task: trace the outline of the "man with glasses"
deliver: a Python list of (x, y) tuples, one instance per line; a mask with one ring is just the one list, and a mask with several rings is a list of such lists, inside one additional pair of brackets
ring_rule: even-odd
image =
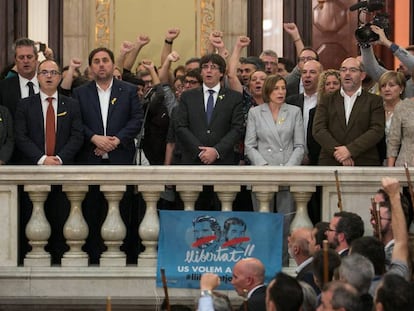
[(301, 75), (303, 70), (303, 67), (306, 62), (310, 60), (314, 60), (319, 61), (319, 56), (315, 50), (310, 47), (304, 47), (299, 54), (297, 65), (286, 77), (287, 87), (287, 96), (298, 94), (304, 92), (304, 88)]
[(358, 215), (354, 213), (350, 212), (343, 211), (341, 212), (336, 212), (331, 220), (328, 228), (326, 232), (327, 239), (330, 247), (336, 251), (341, 257), (348, 255), (349, 248), (353, 240), (363, 236), (364, 232), (364, 224), (362, 218)]
[[(75, 156), (83, 144), (83, 138), (82, 121), (78, 102), (71, 98), (65, 96), (58, 93), (57, 89), (61, 79), (61, 72), (56, 62), (49, 60), (45, 60), (39, 64), (37, 78), (39, 82), (40, 93), (23, 99), (16, 106), (15, 122), (16, 144), (17, 150), (21, 153), (24, 164), (43, 165), (56, 165), (69, 164), (74, 162)], [(52, 122), (48, 123), (50, 119)]]
[(268, 75), (273, 74), (277, 74), (278, 72), (278, 56), (276, 52), (272, 50), (264, 50), (259, 56), (259, 57), (263, 62), (265, 66), (265, 71)]
[[(373, 228), (374, 236), (380, 238), (381, 236), (381, 241), (384, 245), (385, 257), (385, 263), (388, 268), (391, 262), (392, 253), (394, 246), (395, 241), (392, 228), (391, 207), (390, 199), (387, 193), (383, 189), (379, 189), (375, 194), (373, 198), (373, 203), (370, 207), (371, 218), (370, 222)], [(407, 198), (400, 192), (401, 204), (402, 208), (406, 219), (407, 227), (409, 227), (411, 222), (411, 218), (409, 217), (409, 213), (410, 205)], [(379, 217), (379, 225), (377, 225), (377, 217)], [(378, 204), (379, 211), (377, 212), (376, 211)], [(374, 213), (378, 213), (376, 217)]]
[(314, 119), (313, 128), (313, 135), (315, 139), (321, 146), (321, 150), (319, 158), (319, 165), (323, 165), (334, 166), (338, 165), (347, 166), (380, 166), (381, 162), (377, 146), (383, 137), (385, 132), (385, 114), (381, 97), (367, 92), (362, 89), (362, 81), (366, 75), (362, 64), (355, 58), (347, 58), (342, 63), (340, 68), (341, 82), (341, 89), (330, 96), (323, 97), (320, 101), (317, 107)]

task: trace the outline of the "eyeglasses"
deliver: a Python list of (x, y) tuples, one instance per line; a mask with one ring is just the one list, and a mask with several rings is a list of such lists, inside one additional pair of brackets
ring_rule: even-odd
[(47, 71), (49, 70), (42, 70), (38, 72), (39, 75), (48, 76), (46, 75), (56, 76), (62, 74), (58, 71), (54, 70)]
[(266, 65), (275, 66), (278, 64), (276, 62), (270, 61), (266, 61), (268, 62), (262, 62)]
[(354, 67), (340, 67), (339, 70), (340, 72), (345, 73), (348, 71), (352, 73), (356, 73), (361, 71), (361, 69)]
[(184, 84), (189, 84), (194, 85), (200, 83), (196, 80), (184, 80)]
[(326, 230), (326, 231), (333, 232), (337, 232), (336, 229), (331, 229), (329, 226)]
[(312, 60), (316, 60), (316, 58), (311, 56), (306, 56), (308, 57), (300, 57), (298, 58), (300, 62), (304, 62)]
[(215, 70), (219, 70), (219, 66), (215, 64), (210, 64), (212, 65), (207, 64), (203, 64), (202, 66), (201, 64), (201, 68), (206, 70), (208, 69)]

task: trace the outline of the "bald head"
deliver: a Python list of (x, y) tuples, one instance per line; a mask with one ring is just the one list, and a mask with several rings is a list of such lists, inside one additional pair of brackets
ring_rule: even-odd
[(293, 231), (288, 239), (288, 245), (290, 254), (296, 259), (297, 259), (301, 262), (299, 264), (314, 254), (316, 250), (316, 242), (315, 238), (313, 234), (313, 228), (298, 228)]
[(248, 292), (255, 287), (264, 283), (265, 275), (265, 268), (263, 264), (259, 259), (255, 258), (244, 258), (236, 263), (233, 269), (232, 285), (233, 285), (236, 291), (240, 296), (244, 296)]

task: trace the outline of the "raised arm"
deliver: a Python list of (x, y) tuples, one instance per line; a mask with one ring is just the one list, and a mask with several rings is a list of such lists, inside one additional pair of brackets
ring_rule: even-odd
[(220, 31), (212, 31), (214, 32), (210, 33), (209, 40), (209, 53), (216, 53), (223, 57), (226, 60), (229, 55), (229, 53), (225, 46), (223, 39), (223, 33)]
[(147, 59), (143, 59), (142, 62), (142, 64), (145, 68), (150, 73), (152, 80), (153, 87), (161, 83), (158, 75), (155, 69), (154, 63), (151, 60)]
[(250, 44), (250, 38), (246, 36), (238, 36), (237, 40), (233, 49), (233, 51), (228, 62), (228, 74), (227, 72), (228, 77), (229, 87), (234, 90), (241, 93), (243, 92), (243, 87), (237, 75), (237, 69), (242, 50)]
[(123, 69), (131, 70), (136, 60), (138, 54), (141, 49), (150, 42), (150, 38), (146, 35), (139, 35), (136, 40), (136, 42), (133, 49), (128, 53), (125, 59)]
[(293, 41), (295, 45), (297, 56), (299, 56), (300, 52), (303, 50), (304, 46), (303, 42), (298, 29), (295, 23), (283, 23), (283, 27), (285, 31), (289, 34)]
[(81, 60), (78, 58), (72, 58), (70, 61), (69, 67), (67, 72), (60, 85), (60, 86), (63, 90), (67, 90), (70, 91), (71, 89), (74, 78), (74, 76), (76, 69), (81, 67)]
[(172, 48), (174, 40), (177, 38), (180, 32), (180, 29), (178, 28), (170, 28), (172, 29), (168, 29), (165, 35), (165, 38), (163, 46), (161, 53), (161, 60), (160, 64), (163, 65), (168, 55), (172, 52)]
[(400, 190), (400, 185), (398, 180), (394, 178), (386, 177), (382, 179), (382, 185), (385, 192), (389, 195), (391, 206), (392, 230), (395, 242), (394, 247), (392, 254), (392, 261), (399, 261), (404, 263), (408, 266), (408, 237), (407, 226), (403, 210), (401, 205)]
[(172, 75), (170, 70), (172, 61), (173, 62), (177, 62), (180, 58), (179, 54), (175, 51), (172, 51), (172, 52), (168, 54), (161, 66), (158, 72), (159, 72), (159, 78), (161, 82), (162, 83), (166, 83), (171, 84), (172, 80)]
[(120, 51), (115, 61), (115, 65), (123, 71), (125, 59), (127, 54), (131, 52), (134, 48), (134, 44), (132, 42), (128, 41), (123, 41), (120, 47)]

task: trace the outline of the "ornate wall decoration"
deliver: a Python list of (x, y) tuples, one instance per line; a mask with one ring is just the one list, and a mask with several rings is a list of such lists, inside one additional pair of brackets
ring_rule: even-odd
[(95, 47), (104, 46), (110, 48), (113, 41), (112, 38), (111, 28), (112, 20), (111, 0), (96, 0), (95, 3)]
[(199, 54), (202, 55), (207, 51), (209, 40), (209, 35), (212, 31), (216, 29), (216, 20), (215, 13), (216, 5), (215, 0), (200, 0), (199, 3), (199, 34), (200, 34), (199, 39)]

